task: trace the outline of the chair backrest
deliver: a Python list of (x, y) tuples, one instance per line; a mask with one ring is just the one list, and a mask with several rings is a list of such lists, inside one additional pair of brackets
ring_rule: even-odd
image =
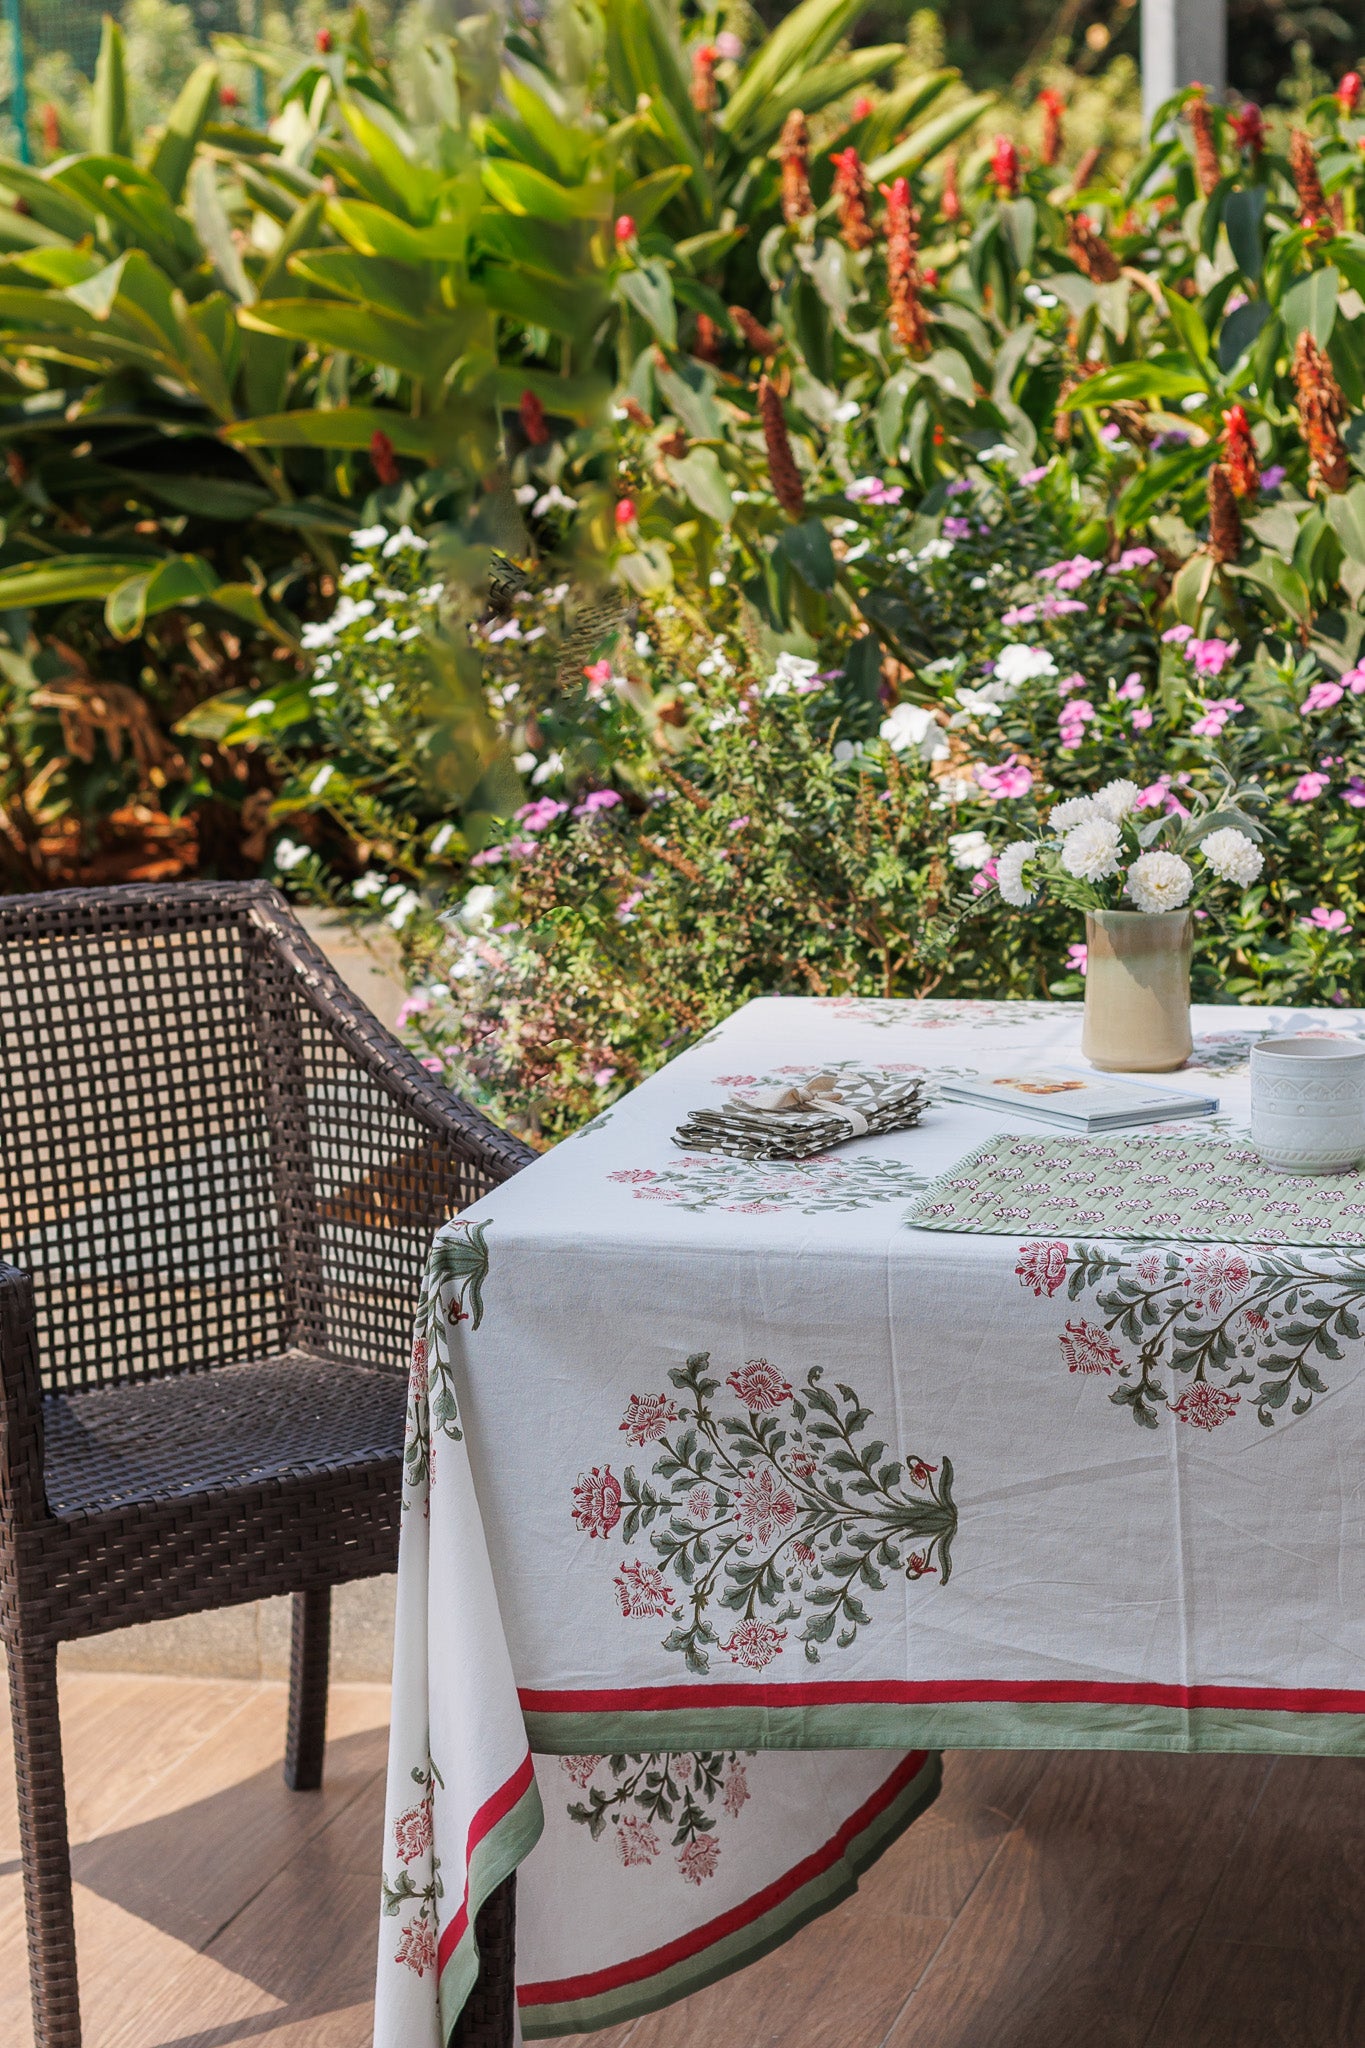
[(330, 1002), (380, 1067), (389, 1063), (415, 1093), (427, 1079), (354, 1001), (266, 884), (143, 885), (0, 898), (0, 1254), (33, 1276), (45, 1384), (65, 1390), (261, 1357), (300, 1345), (396, 1367), (403, 1358), (420, 1264), (432, 1226), (499, 1178), (458, 1160), (377, 1083), (320, 1012)]

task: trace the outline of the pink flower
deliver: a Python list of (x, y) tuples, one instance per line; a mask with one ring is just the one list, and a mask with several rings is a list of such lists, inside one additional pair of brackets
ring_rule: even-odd
[(423, 1918), (403, 1927), (395, 1960), (413, 1970), (421, 1978), (428, 1969), (435, 1971), (437, 1964), (437, 1946), (434, 1931)]
[(1031, 486), (1040, 481), (1047, 473), (1047, 465), (1033, 467), (1020, 475), (1020, 483), (1025, 486)]
[(1342, 700), (1345, 690), (1342, 684), (1324, 681), (1314, 684), (1307, 693), (1300, 707), (1302, 715), (1332, 708)]
[(665, 1583), (662, 1571), (643, 1561), (623, 1562), (621, 1570), (616, 1574), (614, 1582), (622, 1614), (627, 1618), (659, 1618), (669, 1613), (675, 1601), (673, 1589)]
[(669, 1398), (664, 1394), (642, 1396), (633, 1394), (629, 1397), (626, 1415), (618, 1427), (626, 1434), (630, 1444), (641, 1447), (662, 1438), (669, 1424), (678, 1419), (678, 1411)]
[(1153, 722), (1154, 715), (1151, 709), (1145, 706), (1139, 706), (1131, 713), (1130, 724), (1133, 729), (1141, 731), (1149, 729)]
[(1186, 657), (1193, 660), (1196, 673), (1201, 676), (1218, 677), (1235, 657), (1239, 643), (1225, 641), (1218, 638), (1203, 639), (1191, 638), (1185, 649)]
[(1344, 686), (1354, 695), (1360, 695), (1365, 694), (1365, 666), (1357, 666), (1346, 672), (1341, 679)]
[(652, 1182), (658, 1178), (657, 1172), (650, 1169), (618, 1169), (609, 1173), (607, 1178), (613, 1181), (634, 1184)]
[(1157, 559), (1155, 552), (1149, 547), (1140, 545), (1122, 551), (1116, 563), (1111, 565), (1108, 573), (1112, 574), (1133, 571), (1153, 565)]
[(558, 818), (567, 813), (569, 807), (566, 803), (547, 797), (542, 797), (524, 805), (516, 811), (515, 818), (529, 832), (534, 833), (544, 830)]
[(1053, 1296), (1064, 1282), (1067, 1270), (1068, 1248), (1064, 1242), (1048, 1242), (1040, 1241), (1023, 1245), (1020, 1249), (1020, 1261), (1015, 1270), (1025, 1289), (1031, 1288), (1036, 1298)]
[(1122, 1356), (1109, 1341), (1104, 1332), (1082, 1320), (1078, 1322), (1068, 1322), (1059, 1342), (1070, 1372), (1085, 1375), (1107, 1375), (1122, 1364)]
[(845, 497), (855, 503), (863, 503), (872, 506), (894, 506), (899, 504), (904, 494), (904, 487), (899, 485), (889, 485), (879, 478), (868, 476), (856, 480), (846, 488)]
[(1301, 921), (1305, 926), (1317, 928), (1327, 932), (1339, 933), (1344, 936), (1352, 931), (1353, 927), (1347, 920), (1345, 912), (1340, 909), (1317, 906), (1312, 911), (1309, 916)]
[(1244, 1293), (1251, 1280), (1251, 1271), (1248, 1261), (1241, 1253), (1217, 1247), (1210, 1247), (1188, 1257), (1185, 1262), (1194, 1288), (1198, 1290), (1195, 1300), (1195, 1307), (1207, 1307), (1210, 1313), (1218, 1316), (1224, 1305)]
[(1365, 780), (1359, 776), (1352, 776), (1341, 791), (1343, 801), (1352, 808), (1365, 809)]
[(1023, 797), (1033, 788), (1034, 774), (1012, 754), (1002, 765), (995, 767), (978, 764), (975, 771), (977, 783), (986, 795), (997, 801)]
[(1128, 675), (1116, 691), (1117, 699), (1124, 701), (1139, 701), (1145, 696), (1145, 687), (1136, 671)]
[(1210, 1432), (1230, 1418), (1241, 1397), (1197, 1380), (1171, 1406), (1171, 1413), (1181, 1421)]
[(601, 789), (589, 793), (581, 804), (575, 807), (573, 814), (576, 817), (587, 817), (597, 812), (613, 808), (621, 803), (621, 798), (616, 792), (608, 789)]
[(617, 1846), (623, 1865), (629, 1867), (648, 1864), (658, 1855), (661, 1845), (658, 1835), (648, 1820), (642, 1816), (627, 1815), (618, 1822), (616, 1833)]
[(714, 1875), (720, 1856), (720, 1846), (713, 1835), (701, 1835), (686, 1844), (677, 1857), (678, 1868), (687, 1882), (700, 1886), (707, 1879)]
[(1085, 690), (1088, 686), (1087, 679), (1079, 672), (1074, 672), (1058, 681), (1057, 688), (1059, 695), (1064, 697), (1072, 695), (1078, 690)]
[(1053, 582), (1059, 590), (1073, 591), (1098, 572), (1103, 565), (1098, 561), (1078, 553), (1071, 558), (1044, 568), (1038, 572), (1039, 580)]
[(1317, 771), (1309, 771), (1300, 776), (1290, 794), (1290, 801), (1307, 803), (1315, 801), (1329, 786), (1329, 777)]
[(775, 1410), (792, 1397), (792, 1385), (766, 1360), (754, 1358), (728, 1376), (727, 1383), (752, 1414)]
[(992, 858), (974, 876), (970, 885), (973, 895), (979, 895), (984, 893), (996, 882), (998, 865), (996, 859)]
[(1207, 709), (1203, 715), (1191, 725), (1191, 735), (1214, 737), (1220, 735), (1228, 720), (1228, 714), (1220, 709)]
[(1180, 623), (1161, 633), (1163, 643), (1180, 645), (1191, 639), (1193, 632), (1193, 628), (1186, 624)]
[(581, 1789), (586, 1787), (602, 1760), (602, 1755), (593, 1755), (565, 1756), (560, 1758), (560, 1767), (571, 1780), (575, 1784)]
[(1038, 607), (1032, 603), (1020, 606), (1011, 608), (1001, 615), (1001, 624), (1006, 627), (1030, 624), (1038, 618)]
[(621, 1519), (621, 1483), (612, 1475), (609, 1466), (600, 1471), (595, 1467), (573, 1487), (573, 1520), (588, 1537), (606, 1537)]
[(724, 1781), (723, 1802), (725, 1809), (733, 1818), (737, 1818), (743, 1806), (751, 1796), (748, 1789), (746, 1771), (737, 1758), (730, 1766)]
[(797, 1520), (797, 1503), (785, 1483), (769, 1464), (756, 1471), (752, 1467), (743, 1472), (734, 1492), (735, 1513), (741, 1527), (752, 1541), (766, 1547), (775, 1535), (788, 1533)]
[(968, 519), (955, 515), (948, 515), (943, 518), (942, 525), (943, 536), (950, 541), (957, 542), (971, 537), (972, 525)]
[(394, 1823), (395, 1844), (398, 1856), (407, 1865), (427, 1853), (433, 1842), (433, 1823), (431, 1802), (429, 1797), (399, 1816)]
[(1089, 608), (1087, 604), (1074, 598), (1060, 598), (1050, 596), (1044, 599), (1042, 607), (1042, 616), (1046, 620), (1088, 612)]
[(1088, 946), (1084, 943), (1073, 943), (1067, 947), (1067, 964), (1071, 970), (1084, 976), (1088, 969)]
[(727, 1642), (721, 1645), (722, 1650), (730, 1656), (732, 1661), (754, 1670), (762, 1670), (779, 1655), (788, 1630), (750, 1617), (740, 1624)]

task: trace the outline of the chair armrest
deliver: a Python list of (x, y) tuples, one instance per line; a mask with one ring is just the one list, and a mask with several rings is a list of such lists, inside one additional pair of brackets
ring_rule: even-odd
[(249, 908), (250, 919), (266, 935), (273, 952), (291, 971), (304, 1000), (361, 1069), (424, 1130), (445, 1142), (492, 1187), (513, 1176), (537, 1156), (531, 1146), (501, 1130), (478, 1109), (439, 1085), (348, 987), (274, 891), (262, 888)]
[(6, 1528), (24, 1527), (48, 1518), (44, 1486), (44, 1415), (32, 1280), (27, 1274), (0, 1261), (0, 1583), (5, 1576)]

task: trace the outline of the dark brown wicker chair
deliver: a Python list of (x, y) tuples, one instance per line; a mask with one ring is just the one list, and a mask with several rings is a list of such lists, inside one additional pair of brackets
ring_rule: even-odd
[[(349, 991), (266, 884), (135, 886), (0, 899), (0, 1572), (0, 1632), (8, 1649), (36, 2048), (79, 2048), (80, 2024), (56, 1673), (58, 1643), (144, 1621), (290, 1592), (295, 1597), (285, 1780), (297, 1790), (318, 1786), (323, 1764), (331, 1586), (393, 1569), (397, 1556), (408, 1327), (432, 1228), (524, 1165), (533, 1155), (436, 1083)], [(468, 2040), (510, 2042), (511, 1884), (490, 1905), (490, 1954)]]

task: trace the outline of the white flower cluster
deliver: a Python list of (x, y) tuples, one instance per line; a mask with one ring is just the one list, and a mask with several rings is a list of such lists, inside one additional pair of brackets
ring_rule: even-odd
[(1126, 889), (1139, 912), (1165, 912), (1179, 909), (1188, 901), (1194, 882), (1193, 870), (1183, 858), (1170, 852), (1158, 850), (1142, 854), (1134, 862), (1127, 876)]
[(1206, 835), (1198, 849), (1211, 869), (1220, 879), (1246, 887), (1259, 878), (1264, 866), (1264, 857), (1261, 851), (1247, 835), (1234, 828), (1222, 828)]

